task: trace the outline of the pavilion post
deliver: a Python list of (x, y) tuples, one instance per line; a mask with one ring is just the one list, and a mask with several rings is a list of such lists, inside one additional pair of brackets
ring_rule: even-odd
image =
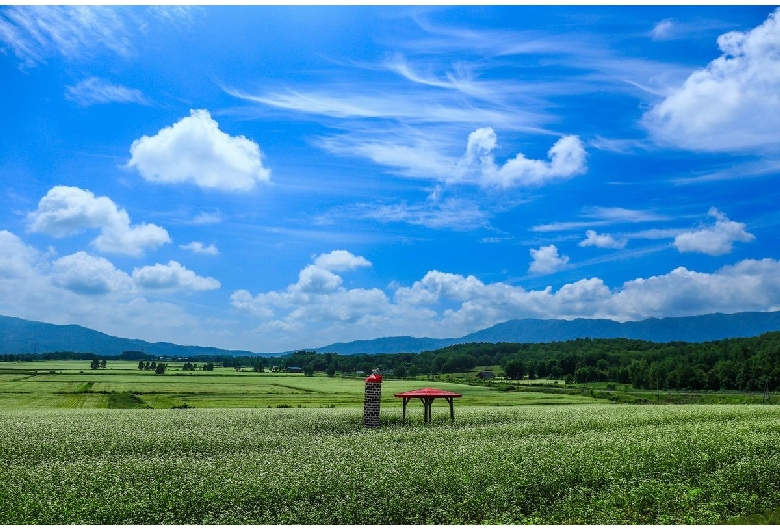
[(411, 398), (402, 398), (402, 421), (404, 421), (405, 423), (406, 417), (406, 411), (408, 400)]
[(447, 400), (449, 402), (450, 410), (451, 421), (455, 422), (454, 421), (454, 398), (452, 397), (448, 397)]

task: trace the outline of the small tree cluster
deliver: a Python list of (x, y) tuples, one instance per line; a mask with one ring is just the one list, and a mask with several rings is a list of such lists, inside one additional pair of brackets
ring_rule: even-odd
[(107, 361), (104, 359), (101, 360), (97, 359), (93, 359), (91, 362), (90, 367), (91, 369), (106, 368)]
[(139, 361), (138, 366), (139, 370), (149, 371), (153, 371), (157, 374), (163, 374), (167, 368), (167, 365), (163, 363), (158, 363), (155, 361)]

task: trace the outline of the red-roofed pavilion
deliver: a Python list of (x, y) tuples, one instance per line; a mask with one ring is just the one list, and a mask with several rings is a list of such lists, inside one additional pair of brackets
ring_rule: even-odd
[(431, 409), (433, 401), (437, 398), (442, 397), (450, 404), (450, 411), (451, 421), (454, 421), (454, 409), (453, 398), (462, 396), (462, 394), (429, 387), (393, 394), (396, 397), (402, 398), (403, 408), (403, 419), (405, 422), (406, 414), (406, 408), (408, 401), (414, 398), (420, 398), (424, 406), (424, 423), (431, 422)]

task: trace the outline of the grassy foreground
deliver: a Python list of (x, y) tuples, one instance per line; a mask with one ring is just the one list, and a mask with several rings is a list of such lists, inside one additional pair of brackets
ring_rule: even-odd
[(550, 407), (461, 407), (455, 424), (435, 419), (432, 426), (401, 424), (399, 410), (382, 410), (383, 428), (364, 430), (358, 409), (243, 409), (115, 410), (97, 409), (0, 411), (0, 524), (208, 524), (413, 524), (417, 523), (656, 524), (717, 524), (739, 516), (765, 512), (780, 506), (780, 408), (773, 406), (679, 406), (579, 405)]

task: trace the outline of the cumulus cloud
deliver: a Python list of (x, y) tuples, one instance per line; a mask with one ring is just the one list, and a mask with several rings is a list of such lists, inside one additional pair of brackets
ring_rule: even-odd
[(627, 242), (625, 239), (621, 240), (616, 240), (611, 234), (599, 234), (593, 230), (586, 230), (586, 239), (579, 243), (579, 247), (584, 247), (593, 246), (599, 248), (624, 248)]
[(497, 146), (497, 136), (491, 127), (476, 129), (468, 138), (466, 152), (458, 165), (461, 176), (477, 172), (482, 184), (508, 187), (516, 185), (525, 186), (537, 186), (556, 179), (568, 178), (585, 172), (586, 167), (585, 162), (586, 153), (582, 143), (577, 136), (565, 136), (558, 140), (548, 152), (549, 161), (528, 159), (521, 152), (501, 166), (496, 165), (493, 153)]
[(40, 253), (33, 248), (28, 246), (16, 235), (6, 230), (0, 230), (0, 279), (10, 279), (28, 275), (32, 267), (39, 257)]
[(362, 256), (356, 256), (345, 250), (334, 250), (332, 252), (318, 256), (314, 261), (314, 265), (323, 269), (330, 271), (346, 271), (355, 269), (361, 267), (370, 267), (371, 263)]
[(194, 290), (201, 291), (217, 289), (221, 286), (220, 282), (211, 277), (202, 277), (189, 270), (178, 262), (171, 260), (167, 265), (159, 264), (133, 269), (132, 278), (140, 288), (147, 289), (182, 290)]
[(569, 256), (559, 255), (556, 245), (549, 245), (534, 249), (530, 249), (530, 253), (532, 260), (528, 270), (531, 273), (546, 274), (555, 272), (565, 267), (569, 260)]
[(681, 252), (697, 252), (715, 256), (730, 253), (735, 242), (750, 242), (756, 237), (745, 230), (746, 224), (732, 221), (712, 206), (707, 215), (716, 219), (715, 225), (676, 235), (674, 241), (675, 247)]
[[(459, 156), (449, 154), (458, 148), (450, 143), (422, 133), (411, 133), (404, 129), (393, 135), (393, 140), (387, 140), (388, 134), (384, 133), (381, 138), (371, 139), (350, 136), (334, 137), (318, 140), (320, 146), (336, 154), (357, 155), (368, 158), (375, 163), (395, 169), (401, 176), (436, 180), (453, 184), (462, 184), (504, 187), (522, 186), (527, 187), (543, 185), (551, 181), (570, 178), (586, 172), (586, 153), (579, 136), (565, 136), (559, 139), (547, 153), (549, 160), (533, 160), (520, 153), (500, 165), (496, 163), (494, 152), (498, 147), (497, 137), (491, 126), (475, 129), (467, 138), (465, 152)], [(395, 140), (396, 135), (402, 140)]]
[(80, 82), (73, 86), (67, 86), (65, 95), (66, 99), (73, 101), (81, 106), (88, 106), (96, 104), (119, 103), (131, 103), (145, 105), (151, 104), (150, 100), (139, 90), (113, 84), (107, 80), (91, 77)]
[(780, 99), (777, 95), (780, 79), (780, 10), (775, 10), (761, 26), (745, 32), (735, 31), (721, 35), (717, 41), (722, 54), (705, 68), (692, 73), (681, 86), (643, 116), (643, 123), (658, 142), (692, 150), (722, 152), (776, 151), (780, 134)]
[(201, 242), (197, 241), (194, 241), (184, 245), (180, 245), (181, 249), (190, 251), (197, 254), (214, 255), (214, 256), (219, 254), (219, 251), (215, 245), (213, 244), (206, 246)]
[(308, 322), (315, 327), (321, 322), (336, 323), (356, 323), (370, 319), (377, 307), (384, 307), (383, 314), (390, 310), (390, 303), (384, 292), (379, 289), (347, 289), (343, 287), (343, 278), (331, 271), (346, 271), (371, 266), (370, 262), (361, 256), (356, 256), (346, 251), (338, 250), (316, 257), (313, 264), (306, 266), (300, 271), (297, 282), (288, 286), (285, 290), (262, 293), (252, 296), (247, 290), (238, 290), (230, 297), (233, 306), (264, 318), (278, 317), (267, 324), (273, 328), (290, 331), (299, 329)]
[(99, 229), (101, 234), (91, 243), (102, 252), (124, 254), (134, 256), (141, 256), (145, 249), (153, 249), (171, 241), (166, 230), (154, 224), (145, 224), (132, 225), (127, 211), (119, 208), (109, 197), (96, 197), (92, 192), (77, 187), (55, 186), (39, 201), (37, 210), (28, 214), (29, 230), (60, 238), (77, 234), (89, 229)]
[[(601, 278), (585, 278), (562, 286), (556, 291), (551, 287), (531, 291), (502, 282), (486, 283), (475, 277), (433, 270), (409, 286), (390, 286), (391, 296), (378, 289), (345, 289), (340, 277), (311, 265), (302, 270), (298, 282), (283, 290), (260, 293), (254, 296), (245, 290), (235, 291), (231, 298), (234, 307), (252, 314), (260, 321), (258, 331), (286, 333), (292, 348), (304, 328), (321, 345), (330, 342), (395, 334), (444, 337), (461, 335), (514, 318), (608, 318), (621, 321), (670, 316), (685, 316), (716, 312), (763, 311), (780, 309), (780, 262), (772, 259), (742, 261), (712, 273), (701, 273), (681, 267), (662, 275), (633, 279), (611, 289)], [(320, 280), (313, 282), (312, 278), (318, 275)]]
[(90, 295), (103, 295), (108, 293), (133, 290), (133, 281), (127, 274), (119, 270), (107, 259), (90, 255), (82, 251), (57, 259), (52, 263), (51, 278), (54, 284), (79, 294)]
[(202, 319), (190, 313), (175, 301), (148, 301), (132, 277), (104, 258), (80, 252), (60, 257), (55, 256), (52, 251), (42, 252), (23, 242), (21, 238), (7, 231), (0, 231), (0, 314), (57, 324), (76, 324), (117, 336), (142, 339), (152, 342), (162, 341), (189, 344), (211, 345), (221, 347), (241, 347), (230, 343), (229, 326), (236, 323), (214, 318)]
[(166, 184), (191, 183), (203, 188), (230, 191), (247, 191), (253, 189), (260, 182), (270, 182), (270, 170), (263, 166), (261, 153), (258, 144), (242, 136), (231, 136), (220, 130), (218, 124), (206, 110), (191, 110), (191, 115), (182, 119), (173, 125), (162, 129), (154, 136), (144, 136), (133, 142), (130, 149), (131, 157), (127, 165), (136, 169), (146, 181)]

